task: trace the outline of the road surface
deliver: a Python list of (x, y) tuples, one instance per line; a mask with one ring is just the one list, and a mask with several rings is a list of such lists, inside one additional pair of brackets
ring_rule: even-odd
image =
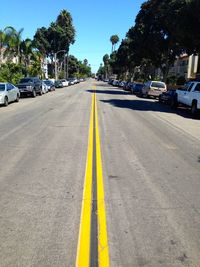
[(76, 266), (79, 242), (79, 230), (82, 223), (81, 219), (86, 168), (92, 99), (95, 91), (98, 114), (98, 124), (100, 136), (102, 165), (104, 184), (104, 195), (107, 230), (109, 261), (110, 267), (158, 267), (200, 266), (200, 120), (191, 118), (188, 112), (184, 110), (173, 111), (167, 106), (159, 104), (156, 100), (138, 98), (119, 89), (110, 86), (105, 83), (90, 80), (85, 82), (34, 98), (22, 98), (19, 103), (0, 108), (0, 140), (1, 144), (0, 155), (0, 267), (69, 267)]

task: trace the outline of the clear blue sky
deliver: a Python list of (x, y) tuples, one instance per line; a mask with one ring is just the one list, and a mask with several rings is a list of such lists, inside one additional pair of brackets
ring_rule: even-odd
[(126, 33), (130, 27), (134, 25), (135, 18), (144, 0), (101, 0), (99, 1), (89, 0), (7, 0), (1, 2), (1, 8), (0, 29), (4, 29), (7, 26), (12, 26), (18, 30), (24, 27), (23, 38), (33, 38), (37, 28), (43, 27), (48, 27), (51, 22), (56, 20), (57, 17), (61, 10), (66, 9), (71, 13), (76, 31), (76, 41), (74, 45), (70, 46), (70, 53), (77, 57), (80, 60), (88, 59), (89, 64), (91, 64), (93, 73), (97, 71), (102, 60), (103, 55), (110, 54), (111, 50), (110, 35), (117, 34), (120, 38), (120, 40), (125, 37)]

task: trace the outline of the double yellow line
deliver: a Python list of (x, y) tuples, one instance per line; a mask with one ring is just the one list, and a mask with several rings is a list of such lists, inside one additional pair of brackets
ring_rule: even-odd
[[(95, 87), (93, 87), (94, 91), (92, 98), (92, 104), (90, 118), (89, 136), (87, 158), (85, 177), (82, 206), (81, 219), (79, 233), (78, 249), (77, 250), (76, 267), (109, 267), (109, 253), (107, 233), (106, 218), (105, 204), (104, 197), (104, 191), (103, 178), (102, 165), (100, 143), (99, 129), (98, 122), (98, 114), (97, 109)], [(91, 257), (94, 257), (91, 254), (91, 244), (92, 238), (97, 238), (98, 250), (98, 261), (97, 266), (91, 266)], [(92, 215), (92, 209), (93, 201), (97, 201), (97, 209), (96, 213), (97, 219), (97, 230), (98, 236), (91, 236)], [(95, 172), (97, 188), (97, 195), (95, 200), (92, 191), (93, 193), (94, 166), (95, 168)], [(94, 157), (96, 160), (94, 164)], [(93, 153), (95, 153), (95, 157), (94, 156)]]

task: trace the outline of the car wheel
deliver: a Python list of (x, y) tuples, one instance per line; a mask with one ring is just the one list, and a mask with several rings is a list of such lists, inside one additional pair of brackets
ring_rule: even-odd
[(33, 99), (34, 98), (36, 97), (36, 92), (37, 91), (33, 90), (32, 95)]
[(15, 101), (18, 102), (19, 102), (19, 95), (18, 93)]
[(4, 106), (8, 106), (8, 98), (7, 95), (4, 99)]
[(178, 106), (177, 96), (174, 96), (171, 100), (171, 104), (170, 105), (172, 109), (176, 109)]
[(193, 101), (192, 104), (191, 109), (191, 113), (194, 117), (197, 113), (197, 105), (196, 101)]

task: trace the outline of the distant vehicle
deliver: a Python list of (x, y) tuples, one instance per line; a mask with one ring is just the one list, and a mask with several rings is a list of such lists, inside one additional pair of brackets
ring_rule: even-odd
[(171, 90), (166, 91), (168, 92), (163, 92), (163, 93), (159, 95), (159, 102), (161, 103), (165, 103), (169, 105), (171, 105), (173, 101), (173, 99), (176, 93), (176, 90), (171, 89)]
[(60, 80), (56, 80), (58, 81), (55, 81), (54, 86), (55, 84), (55, 88), (63, 88), (63, 84)]
[(73, 78), (68, 78), (69, 86), (72, 85), (76, 84), (75, 83)]
[(123, 87), (123, 90), (127, 91), (131, 91), (131, 88), (133, 84), (132, 82), (126, 82)]
[(56, 89), (55, 88), (54, 83), (50, 80), (43, 80), (43, 81), (45, 84), (48, 90), (48, 91), (52, 91)]
[(69, 82), (65, 79), (64, 79), (59, 80), (61, 81), (64, 87), (65, 87), (69, 86)]
[(145, 85), (141, 83), (134, 83), (136, 82), (132, 83), (131, 87), (130, 85), (130, 90), (132, 94), (141, 95), (143, 86)]
[(14, 101), (19, 102), (20, 94), (19, 89), (12, 84), (10, 83), (0, 83), (0, 105), (8, 106), (9, 103)]
[(118, 86), (119, 82), (118, 80), (114, 80), (112, 83), (113, 86)]
[(35, 77), (28, 77), (21, 79), (18, 85), (17, 86), (19, 89), (21, 95), (31, 95), (32, 97), (36, 97), (37, 94), (42, 95), (42, 82), (39, 78)]
[(121, 87), (125, 87), (123, 86), (127, 83), (124, 81), (119, 81), (118, 86)]
[(184, 86), (184, 87), (177, 90), (176, 91), (176, 92), (173, 99), (172, 107), (176, 107), (180, 104), (190, 107), (192, 115), (196, 115), (200, 110), (200, 82), (187, 82)]
[(142, 96), (145, 97), (159, 97), (160, 93), (161, 95), (162, 93), (167, 91), (167, 88), (165, 83), (160, 81), (147, 81), (144, 85), (142, 89)]

